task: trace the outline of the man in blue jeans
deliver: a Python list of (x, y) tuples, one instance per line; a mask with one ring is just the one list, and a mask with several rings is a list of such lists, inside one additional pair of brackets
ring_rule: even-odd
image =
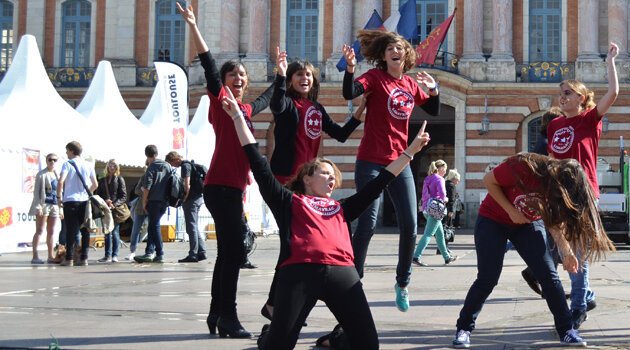
[(198, 222), (199, 210), (204, 203), (201, 191), (193, 188), (197, 186), (191, 186), (193, 167), (192, 162), (183, 160), (183, 158), (177, 151), (172, 151), (166, 155), (165, 160), (173, 167), (181, 167), (181, 177), (184, 183), (184, 189), (185, 193), (182, 205), (187, 233), (189, 237), (189, 241), (190, 249), (187, 257), (177, 260), (181, 263), (187, 262), (194, 263), (207, 259), (205, 243), (205, 238), (200, 231), (198, 227)]
[(148, 215), (148, 235), (147, 244), (144, 255), (134, 257), (135, 261), (141, 263), (151, 262), (162, 263), (164, 254), (163, 249), (163, 244), (160, 229), (160, 219), (165, 212), (167, 207), (167, 194), (168, 176), (172, 170), (171, 166), (161, 159), (157, 159), (158, 151), (156, 145), (149, 145), (144, 148), (148, 166), (142, 181), (142, 205)]

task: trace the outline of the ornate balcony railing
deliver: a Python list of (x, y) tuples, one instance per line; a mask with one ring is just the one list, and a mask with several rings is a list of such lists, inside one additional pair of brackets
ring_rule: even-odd
[(516, 64), (516, 70), (517, 82), (560, 82), (566, 79), (574, 79), (575, 75), (575, 66), (573, 63), (563, 62), (529, 62), (529, 63)]
[(46, 69), (49, 78), (54, 86), (58, 88), (63, 87), (88, 87), (94, 75), (96, 68), (90, 67), (56, 67)]
[(453, 53), (448, 52), (444, 51), (438, 51), (435, 61), (433, 65), (429, 65), (423, 64), (417, 67), (424, 68), (431, 68), (450, 72), (455, 74), (459, 74), (458, 65), (459, 57)]
[(156, 86), (158, 78), (155, 67), (136, 67), (136, 86), (141, 87), (152, 87)]

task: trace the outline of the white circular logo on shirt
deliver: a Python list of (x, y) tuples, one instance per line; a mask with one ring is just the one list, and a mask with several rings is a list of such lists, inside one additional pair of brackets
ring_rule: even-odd
[(303, 197), (303, 201), (307, 206), (309, 208), (319, 215), (326, 216), (331, 216), (337, 213), (341, 208), (339, 203), (333, 199)]
[(322, 126), (321, 127), (322, 121), (322, 113), (314, 106), (310, 106), (307, 110), (305, 114), (304, 123), (305, 133), (308, 137), (312, 139), (316, 139), (321, 136)]
[(538, 202), (543, 199), (540, 194), (536, 193), (528, 193), (530, 194), (525, 194), (515, 197), (513, 203), (516, 208), (527, 218), (531, 220), (537, 220), (541, 215), (538, 209)]
[(412, 95), (406, 91), (399, 88), (396, 88), (391, 91), (387, 103), (387, 107), (389, 111), (391, 116), (397, 119), (403, 120), (407, 120), (411, 115), (414, 105), (414, 99)]
[(557, 130), (553, 135), (551, 142), (551, 148), (554, 153), (562, 154), (567, 152), (571, 147), (574, 140), (575, 135), (573, 127), (569, 126), (570, 127), (564, 127)]

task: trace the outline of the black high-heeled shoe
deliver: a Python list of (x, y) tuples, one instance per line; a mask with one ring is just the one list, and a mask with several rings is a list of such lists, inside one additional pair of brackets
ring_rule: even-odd
[(218, 332), (220, 337), (224, 338), (228, 336), (231, 338), (251, 338), (252, 334), (244, 329), (237, 317), (228, 318), (224, 317), (219, 317), (217, 323)]
[(215, 335), (216, 333), (217, 323), (219, 316), (215, 314), (209, 314), (206, 321), (210, 334), (211, 335)]

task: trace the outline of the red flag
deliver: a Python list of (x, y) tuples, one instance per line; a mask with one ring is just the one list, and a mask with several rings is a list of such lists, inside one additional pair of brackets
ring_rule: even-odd
[(439, 48), (441, 44), (444, 40), (457, 10), (455, 7), (454, 13), (450, 16), (441, 24), (430, 33), (416, 48), (417, 57), (416, 62), (416, 66), (424, 63), (433, 65)]
[(1, 209), (0, 210), (0, 228), (2, 228), (8, 226), (12, 224), (12, 207), (6, 207)]

